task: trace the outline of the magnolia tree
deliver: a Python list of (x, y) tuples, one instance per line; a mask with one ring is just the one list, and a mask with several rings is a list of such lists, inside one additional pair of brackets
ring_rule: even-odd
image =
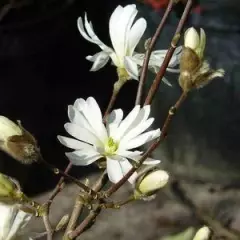
[[(216, 77), (222, 77), (224, 73), (223, 69), (213, 70), (204, 57), (206, 38), (204, 30), (200, 28), (200, 33), (192, 27), (182, 33), (184, 24), (193, 4), (191, 0), (187, 1), (184, 11), (168, 50), (153, 50), (155, 44), (176, 1), (171, 0), (169, 3), (165, 13), (153, 37), (147, 40), (145, 45), (146, 53), (135, 53), (135, 48), (141, 39), (147, 27), (147, 21), (143, 18), (135, 19), (138, 11), (135, 5), (117, 6), (109, 19), (109, 31), (112, 47), (105, 45), (94, 32), (92, 23), (88, 21), (87, 15), (78, 18), (77, 24), (80, 34), (88, 41), (99, 46), (100, 52), (85, 58), (93, 63), (91, 71), (96, 71), (103, 67), (110, 61), (116, 69), (117, 80), (113, 87), (113, 93), (106, 110), (101, 109), (95, 99), (91, 96), (86, 99), (78, 98), (73, 104), (68, 106), (68, 112), (69, 122), (64, 125), (67, 136), (57, 136), (60, 143), (66, 146), (66, 155), (69, 160), (69, 165), (63, 171), (49, 164), (42, 155), (36, 139), (21, 125), (20, 120), (16, 123), (3, 116), (0, 117), (0, 137), (1, 149), (17, 160), (24, 164), (30, 164), (37, 161), (62, 177), (51, 195), (44, 203), (36, 202), (26, 196), (16, 180), (0, 173), (0, 240), (21, 239), (33, 239), (43, 236), (49, 240), (53, 239), (56, 232), (60, 230), (65, 230), (63, 240), (75, 239), (94, 224), (98, 224), (96, 220), (98, 215), (107, 208), (120, 208), (129, 203), (140, 200), (151, 200), (159, 189), (164, 187), (171, 179), (171, 173), (160, 169), (159, 166), (160, 160), (150, 158), (153, 151), (164, 141), (174, 115), (191, 92), (204, 86)], [(169, 85), (169, 81), (163, 77), (166, 71), (178, 73), (178, 79), (182, 92), (178, 100), (169, 110), (165, 121), (161, 128), (155, 129), (150, 128), (154, 120), (151, 111), (151, 104), (162, 80)], [(54, 226), (50, 223), (49, 214), (52, 202), (61, 190), (65, 179), (70, 180), (80, 188), (77, 197), (78, 207), (70, 214), (63, 216), (58, 225)], [(119, 92), (124, 84), (132, 80), (139, 81), (135, 105), (129, 113), (125, 115), (121, 109), (114, 109), (114, 104)], [(99, 177), (97, 181), (92, 183), (80, 181), (67, 173), (74, 166), (83, 167), (95, 163), (99, 168)], [(204, 217), (202, 221), (204, 225), (195, 235), (194, 240), (208, 239), (215, 227)], [(34, 236), (27, 228), (28, 222), (34, 218), (42, 218), (46, 231)], [(132, 192), (127, 199), (112, 200), (111, 196), (126, 184), (132, 185)], [(145, 99), (143, 99), (143, 88), (145, 84), (148, 69), (155, 71), (156, 75)], [(80, 222), (78, 221), (84, 207), (88, 210), (88, 215)], [(184, 46), (177, 47), (180, 37), (184, 35)], [(148, 142), (144, 152), (142, 146)]]

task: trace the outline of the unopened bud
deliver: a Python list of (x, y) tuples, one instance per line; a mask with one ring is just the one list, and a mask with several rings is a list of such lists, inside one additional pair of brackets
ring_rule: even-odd
[(196, 28), (190, 27), (192, 28), (187, 29), (185, 33), (184, 40), (184, 46), (193, 49), (191, 50), (195, 50), (199, 45), (199, 43), (200, 41), (198, 32), (194, 29)]
[(0, 173), (0, 195), (1, 199), (3, 197), (11, 197), (17, 188), (16, 184), (11, 180), (11, 178), (5, 175)]
[(155, 194), (156, 192), (167, 184), (169, 177), (168, 173), (165, 171), (157, 169), (152, 169), (140, 175), (136, 181), (135, 188), (135, 197), (138, 198), (142, 196), (150, 196)]
[(208, 240), (210, 236), (211, 232), (210, 230), (207, 226), (203, 226), (205, 227), (200, 228), (197, 232), (193, 239), (194, 240)]
[(214, 70), (210, 68), (209, 64), (204, 59), (204, 53), (206, 42), (206, 35), (203, 29), (200, 29), (200, 36), (193, 27), (186, 30), (184, 38), (184, 46), (180, 60), (180, 69), (179, 84), (184, 92), (187, 92), (193, 89), (203, 87), (213, 79), (216, 77), (221, 77), (224, 75), (224, 71), (221, 69)]
[(5, 152), (15, 159), (25, 164), (31, 164), (32, 162), (37, 160), (39, 156), (39, 150), (37, 146), (37, 143), (34, 137), (26, 130), (21, 126), (20, 122), (17, 124), (7, 118), (3, 116), (0, 116), (0, 148)]

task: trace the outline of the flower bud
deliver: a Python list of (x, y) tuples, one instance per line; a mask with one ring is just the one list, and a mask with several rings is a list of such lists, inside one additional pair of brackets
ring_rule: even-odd
[(224, 74), (224, 69), (219, 69), (215, 70), (211, 69), (207, 61), (204, 61), (204, 53), (206, 42), (206, 35), (203, 29), (200, 29), (200, 36), (193, 27), (186, 30), (184, 38), (184, 46), (180, 60), (180, 69), (179, 84), (183, 91), (187, 92), (193, 89), (203, 87), (213, 79), (217, 77), (222, 77)]
[(142, 196), (150, 196), (155, 194), (157, 190), (158, 190), (166, 185), (168, 181), (169, 177), (168, 173), (165, 171), (157, 169), (152, 169), (140, 175), (136, 181), (135, 188), (135, 197), (138, 198)]
[(12, 157), (22, 163), (27, 164), (31, 164), (32, 162), (37, 160), (39, 155), (39, 150), (37, 146), (37, 143), (34, 137), (26, 130), (21, 126), (20, 122), (17, 124), (7, 118), (3, 116), (0, 116), (0, 148)]
[(0, 173), (0, 197), (11, 197), (14, 191), (15, 191), (17, 187), (15, 183), (7, 176), (3, 174)]
[(194, 240), (208, 240), (210, 236), (211, 232), (210, 230), (207, 226), (203, 226), (205, 227), (200, 228), (197, 232), (193, 239)]
[(193, 50), (194, 50), (198, 47), (200, 42), (199, 35), (196, 30), (192, 27), (188, 29), (187, 29), (185, 33), (184, 40), (184, 46), (189, 48)]

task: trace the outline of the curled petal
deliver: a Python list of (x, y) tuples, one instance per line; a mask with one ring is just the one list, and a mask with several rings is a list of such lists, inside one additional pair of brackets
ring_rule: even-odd
[(93, 62), (93, 65), (91, 69), (89, 70), (92, 71), (97, 71), (106, 65), (109, 59), (109, 55), (105, 52), (104, 51), (100, 52), (95, 54), (96, 55), (91, 56), (87, 56), (86, 59)]
[(133, 62), (135, 61), (130, 58), (132, 57), (126, 57), (125, 56), (124, 61), (125, 68), (129, 75), (132, 79), (138, 80), (139, 76), (139, 72), (138, 67), (136, 62)]

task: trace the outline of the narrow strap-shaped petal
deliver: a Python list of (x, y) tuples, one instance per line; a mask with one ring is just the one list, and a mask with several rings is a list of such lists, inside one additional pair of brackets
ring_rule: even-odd
[(127, 51), (129, 56), (132, 56), (133, 52), (143, 35), (146, 29), (147, 25), (147, 23), (145, 19), (143, 18), (139, 18), (134, 24), (130, 30), (130, 32), (128, 38), (128, 51)]
[(116, 132), (116, 135), (112, 136), (114, 140), (115, 139), (117, 141), (121, 139), (125, 133), (125, 132), (132, 123), (136, 118), (137, 117), (140, 110), (140, 106), (138, 105), (133, 108), (133, 109), (125, 118), (121, 123), (119, 126), (119, 127)]
[(148, 142), (160, 136), (160, 129), (156, 129), (158, 130), (154, 130), (144, 133), (129, 141), (126, 147), (126, 149), (131, 149), (139, 147)]
[(119, 148), (125, 149), (128, 145), (129, 141), (130, 141), (135, 138), (139, 136), (141, 134), (151, 126), (154, 120), (154, 118), (151, 118), (141, 124), (140, 125), (129, 132), (123, 137), (119, 145)]
[[(129, 162), (129, 161), (123, 158), (121, 161), (113, 160), (111, 158), (107, 158), (107, 171), (109, 179), (111, 182), (116, 183), (123, 178), (126, 174), (132, 167), (132, 166)], [(129, 182), (133, 182), (135, 180), (137, 172), (136, 174), (136, 172), (129, 178)]]
[(121, 6), (116, 8), (112, 15), (110, 19), (109, 26), (110, 35), (113, 47), (119, 58), (123, 60), (123, 58), (126, 53), (127, 47), (126, 48), (127, 40), (127, 35), (126, 35), (130, 25), (132, 24), (133, 20), (137, 13), (136, 6), (137, 5), (131, 4), (133, 5), (128, 5), (122, 9)]
[(85, 128), (79, 126), (73, 123), (66, 123), (64, 126), (67, 132), (72, 136), (84, 142), (95, 145), (96, 146), (102, 146), (102, 143), (98, 137), (94, 134)]
[(123, 115), (123, 111), (120, 109), (116, 109), (111, 112), (107, 118), (106, 125), (109, 137), (110, 136), (115, 136), (120, 123), (122, 121)]
[[(97, 71), (106, 65), (109, 59), (110, 58), (108, 54), (103, 51), (99, 53), (97, 54), (99, 55), (97, 55), (91, 68), (90, 71)], [(85, 58), (88, 59), (89, 59), (89, 55), (88, 57)]]
[(77, 150), (82, 149), (91, 149), (92, 147), (92, 145), (87, 144), (89, 143), (82, 142), (78, 140), (72, 138), (61, 136), (57, 136), (57, 137), (60, 142), (60, 143), (69, 148)]
[(126, 70), (131, 78), (135, 80), (139, 80), (139, 72), (137, 64), (131, 57), (126, 56), (125, 58), (124, 56), (124, 65)]
[(73, 165), (81, 166), (85, 166), (89, 165), (97, 160), (101, 158), (101, 154), (99, 154), (93, 147), (92, 149), (84, 150), (79, 150), (72, 152), (70, 152), (66, 153), (66, 155), (69, 159)]

